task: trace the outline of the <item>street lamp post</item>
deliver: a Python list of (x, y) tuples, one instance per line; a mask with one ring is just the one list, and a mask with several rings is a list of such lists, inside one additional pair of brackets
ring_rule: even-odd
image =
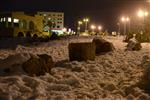
[(84, 18), (83, 20), (85, 23), (85, 32), (88, 32), (87, 28), (88, 26), (89, 19), (88, 18)]
[(137, 14), (139, 18), (142, 18), (142, 21), (141, 30), (145, 31), (145, 17), (149, 16), (148, 15), (148, 12), (147, 11), (139, 10)]
[(81, 26), (82, 25), (82, 21), (78, 21), (78, 26), (77, 31), (78, 29), (78, 34), (80, 34)]
[(124, 28), (124, 33), (123, 31), (124, 35), (123, 33), (124, 36), (126, 32), (126, 21), (124, 17), (122, 17), (121, 20), (123, 22)]
[(131, 22), (129, 17), (126, 17), (126, 24), (128, 21), (128, 32), (130, 32), (131, 28), (130, 22)]
[(96, 27), (95, 25), (91, 25), (92, 33), (93, 35), (94, 33), (94, 31)]
[(130, 18), (128, 17), (122, 17), (121, 20), (123, 22), (124, 26), (124, 36), (126, 34), (127, 30), (127, 21), (129, 24), (129, 33), (130, 31)]
[(118, 27), (118, 35), (120, 35), (120, 22), (117, 23)]
[(99, 34), (101, 34), (102, 28), (102, 26), (98, 26)]

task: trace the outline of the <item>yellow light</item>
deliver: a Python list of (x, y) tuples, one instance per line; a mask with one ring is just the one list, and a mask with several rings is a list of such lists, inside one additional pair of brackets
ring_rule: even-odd
[(148, 12), (146, 11), (142, 11), (141, 9), (138, 13), (138, 16), (141, 17), (148, 16)]
[(89, 19), (88, 18), (84, 18), (83, 21), (85, 22), (89, 22)]
[(141, 9), (138, 13), (139, 18), (140, 17), (143, 17), (144, 15), (144, 13)]
[(78, 24), (81, 25), (82, 23), (82, 21), (78, 21)]
[(126, 21), (129, 21), (130, 20), (128, 16), (126, 19)]
[(121, 21), (124, 22), (125, 20), (124, 16), (123, 18), (122, 16)]
[(95, 25), (91, 25), (91, 29), (95, 30), (94, 29), (97, 27)]
[(129, 22), (130, 20), (130, 18), (128, 17), (122, 17), (121, 20), (123, 22)]
[(145, 12), (144, 15), (147, 16), (148, 16), (148, 12)]
[(102, 30), (102, 26), (98, 26), (98, 30)]
[(89, 19), (87, 17), (86, 21), (89, 22)]

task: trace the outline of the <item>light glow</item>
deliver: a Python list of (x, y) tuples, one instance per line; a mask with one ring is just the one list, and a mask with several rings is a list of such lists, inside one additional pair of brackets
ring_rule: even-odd
[(13, 19), (9, 17), (8, 20), (8, 22), (11, 22), (12, 20)]
[(67, 32), (67, 28), (63, 28), (62, 30), (63, 32)]
[(19, 23), (19, 19), (14, 19), (13, 23), (14, 22), (15, 23)]
[(122, 16), (121, 21), (124, 22), (125, 20), (124, 16), (123, 18)]
[(143, 17), (148, 16), (148, 12), (147, 11), (139, 10), (137, 14), (139, 18), (140, 17)]
[(148, 12), (145, 12), (144, 15), (147, 16), (148, 16)]
[(83, 24), (82, 21), (78, 21), (79, 26), (80, 25)]
[(126, 19), (126, 21), (129, 21), (130, 20), (128, 16)]
[(97, 27), (95, 25), (91, 25), (91, 29), (93, 30)]
[(123, 22), (129, 22), (130, 20), (130, 18), (128, 17), (122, 17), (121, 20)]
[(102, 26), (98, 26), (98, 30), (102, 30)]
[(6, 20), (6, 18), (3, 18), (4, 23)]
[(85, 22), (89, 22), (89, 19), (88, 18), (84, 18), (83, 21)]

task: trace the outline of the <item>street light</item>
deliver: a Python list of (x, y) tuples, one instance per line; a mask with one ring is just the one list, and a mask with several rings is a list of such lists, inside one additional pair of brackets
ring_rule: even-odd
[[(142, 28), (141, 30), (142, 30), (145, 31), (144, 26), (145, 28), (145, 17), (149, 16), (148, 15), (148, 12), (147, 11), (139, 10), (137, 14), (139, 18), (142, 18), (142, 26), (141, 24)], [(143, 31), (141, 31), (141, 32), (142, 32)]]
[(80, 34), (80, 31), (81, 27), (80, 26), (84, 23), (82, 21), (78, 21), (78, 26), (77, 31), (78, 29), (78, 34)]
[(128, 17), (122, 17), (121, 20), (123, 22), (124, 26), (124, 36), (126, 34), (127, 26), (127, 21), (129, 24), (129, 33), (130, 31), (130, 18)]
[(100, 30), (102, 30), (102, 26), (98, 26), (98, 30), (102, 31)]
[(102, 27), (103, 26), (98, 26), (98, 30), (100, 35), (101, 35)]
[(117, 23), (118, 29), (118, 35), (120, 35), (120, 22)]
[(95, 31), (96, 27), (95, 25), (91, 25), (92, 32), (94, 35), (94, 29)]
[(139, 10), (138, 13), (139, 18), (140, 17), (144, 17), (148, 16), (148, 12), (147, 11)]
[(87, 28), (89, 20), (88, 18), (84, 18), (83, 20), (85, 23), (85, 32), (89, 31), (87, 29)]
[(102, 26), (98, 26), (98, 29), (101, 34)]

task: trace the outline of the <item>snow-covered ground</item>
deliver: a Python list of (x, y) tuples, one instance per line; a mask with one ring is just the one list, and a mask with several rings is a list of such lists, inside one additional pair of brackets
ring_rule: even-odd
[(51, 55), (55, 63), (55, 67), (51, 69), (51, 74), (47, 74), (43, 76), (36, 77), (32, 77), (24, 75), (0, 76), (0, 99), (7, 100), (11, 99), (16, 100), (127, 100), (132, 100), (136, 99), (141, 100), (150, 100), (150, 96), (143, 90), (137, 87), (131, 87), (139, 81), (143, 71), (142, 63), (143, 61), (143, 56), (150, 56), (150, 43), (142, 43), (142, 50), (138, 51), (125, 51), (126, 43), (123, 43), (123, 37), (103, 37), (107, 40), (113, 43), (117, 51), (107, 53), (107, 54), (96, 56), (95, 61), (80, 62), (76, 61), (68, 62), (68, 44), (71, 42), (87, 42), (92, 41), (92, 37), (74, 37), (66, 39), (52, 41), (45, 43), (36, 43), (32, 45), (27, 46), (23, 46), (19, 45), (14, 49), (0, 49), (0, 59), (4, 59), (11, 55), (18, 53), (23, 53), (23, 52), (27, 53), (40, 54), (45, 54)]

